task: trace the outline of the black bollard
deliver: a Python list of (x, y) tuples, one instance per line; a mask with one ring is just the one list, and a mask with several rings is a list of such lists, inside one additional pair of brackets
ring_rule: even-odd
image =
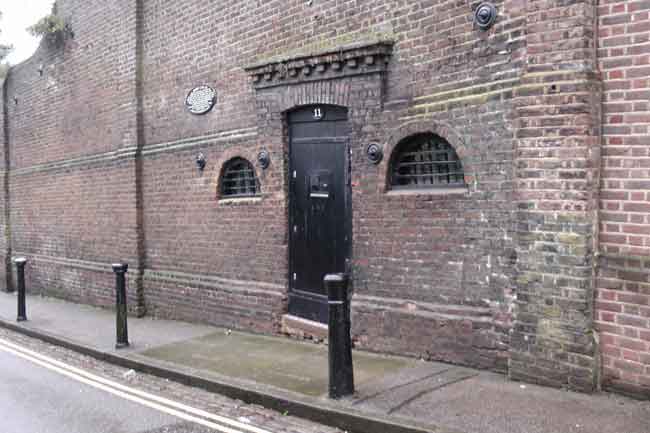
[(25, 275), (24, 271), (27, 260), (26, 258), (17, 258), (13, 261), (16, 265), (17, 275), (17, 286), (18, 290), (17, 299), (18, 303), (17, 308), (17, 321), (26, 321), (27, 319), (26, 314)]
[(125, 278), (128, 268), (128, 264), (117, 263), (112, 265), (113, 270), (116, 275), (116, 349), (125, 348), (129, 346), (128, 336), (127, 317), (126, 284)]
[(354, 387), (352, 353), (352, 348), (350, 332), (350, 306), (348, 296), (348, 279), (344, 274), (327, 274), (323, 280), (328, 293), (328, 300), (329, 320), (328, 324), (329, 340), (328, 344), (329, 364), (329, 398), (337, 399), (354, 393)]

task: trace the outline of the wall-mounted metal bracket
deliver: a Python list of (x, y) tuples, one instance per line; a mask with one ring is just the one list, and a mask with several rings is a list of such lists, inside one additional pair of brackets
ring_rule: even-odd
[(474, 21), (477, 27), (482, 30), (485, 31), (491, 28), (495, 22), (497, 17), (498, 13), (496, 6), (489, 2), (486, 2), (479, 4), (475, 11), (474, 17)]

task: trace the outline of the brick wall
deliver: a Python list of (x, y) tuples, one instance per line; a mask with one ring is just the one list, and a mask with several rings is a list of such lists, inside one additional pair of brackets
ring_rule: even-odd
[[(514, 251), (513, 239), (512, 174), (513, 130), (510, 100), (523, 56), (523, 9), (516, 1), (499, 2), (501, 16), (497, 26), (487, 34), (474, 29), (468, 4), (387, 1), (354, 3), (320, 2), (311, 7), (300, 1), (270, 1), (260, 5), (233, 1), (218, 11), (209, 11), (197, 0), (180, 5), (148, 0), (144, 4), (144, 203), (147, 270), (196, 273), (238, 280), (257, 288), (261, 282), (275, 285), (271, 291), (279, 296), (286, 292), (287, 256), (284, 112), (302, 103), (331, 103), (327, 87), (288, 87), (255, 92), (243, 67), (275, 55), (286, 56), (302, 46), (322, 46), (337, 40), (355, 41), (370, 33), (389, 33), (395, 40), (385, 87), (372, 94), (375, 82), (350, 80), (342, 104), (352, 107), (353, 136), (352, 144), (355, 316), (354, 334), (359, 346), (505, 370)], [(391, 195), (386, 192), (387, 165), (373, 166), (366, 160), (365, 147), (371, 139), (385, 145), (387, 162), (396, 143), (407, 135), (425, 131), (437, 132), (464, 149), (463, 162), (471, 172), (472, 193), (452, 195)], [(264, 147), (272, 153), (272, 166), (262, 174), (262, 199), (233, 206), (218, 203), (216, 181), (225, 153), (234, 147), (250, 158)], [(208, 116), (190, 116), (181, 102), (191, 88), (205, 82), (217, 88), (218, 104)], [(146, 303), (161, 314), (174, 310), (161, 286), (145, 279)], [(432, 333), (414, 334), (397, 344), (398, 337), (415, 322)], [(209, 160), (202, 176), (194, 167), (193, 158), (200, 150)], [(201, 317), (217, 323), (225, 314), (216, 307), (199, 313)], [(176, 310), (188, 309), (187, 318), (197, 311), (191, 300), (183, 300)], [(215, 286), (209, 296), (224, 297), (223, 288)], [(271, 302), (265, 315), (283, 311)], [(238, 135), (253, 135), (241, 140)]]
[(601, 186), (601, 214), (600, 231), (601, 257), (597, 293), (597, 328), (600, 332), (603, 356), (603, 378), (604, 386), (639, 395), (650, 395), (650, 220), (648, 216), (650, 211), (650, 66), (650, 3), (646, 1), (615, 2), (607, 1), (599, 4), (599, 45), (598, 49), (599, 65), (605, 83), (603, 101), (603, 175)]
[[(349, 107), (353, 222), (353, 335), (359, 347), (505, 371), (513, 378), (590, 391), (599, 385), (600, 353), (592, 322), (597, 321), (602, 345), (605, 384), (640, 391), (647, 380), (647, 246), (645, 142), (647, 135), (647, 8), (645, 1), (602, 4), (597, 11), (594, 1), (498, 0), (499, 19), (487, 33), (472, 26), (472, 3), (386, 0), (358, 2), (275, 0), (259, 3), (231, 0), (215, 10), (202, 1), (128, 0), (109, 2), (61, 0), (60, 11), (76, 33), (63, 50), (42, 46), (32, 59), (14, 68), (4, 86), (9, 127), (3, 149), (7, 154), (9, 220), (0, 220), (10, 230), (0, 246), (5, 256), (18, 253), (30, 256), (30, 287), (45, 293), (99, 305), (110, 305), (111, 261), (130, 262), (130, 295), (139, 312), (272, 333), (277, 332), (287, 305), (288, 244), (287, 111), (305, 104), (335, 104)], [(455, 147), (465, 170), (468, 191), (449, 193), (400, 193), (387, 186), (390, 156), (402, 139), (421, 132), (437, 133)], [(262, 188), (259, 198), (221, 201), (217, 185), (223, 164), (236, 155), (253, 161)], [(324, 70), (311, 76), (278, 76), (274, 59), (290, 61), (301, 55), (324, 60), (352, 42), (364, 54), (356, 70)], [(190, 115), (183, 105), (186, 94), (202, 83), (217, 89), (217, 105), (204, 116)], [(380, 143), (386, 156), (380, 165), (370, 164), (364, 151), (369, 142)], [(390, 54), (365, 53), (379, 39), (391, 39)], [(271, 152), (271, 166), (264, 171), (254, 161), (261, 149)], [(195, 158), (200, 151), (208, 159), (204, 171), (196, 169)], [(604, 156), (600, 198), (601, 138)], [(601, 242), (601, 262), (593, 261)]]
[(2, 89), (0, 100), (0, 108), (2, 109), (0, 117), (0, 137), (2, 160), (2, 174), (0, 178), (0, 183), (2, 187), (0, 195), (1, 210), (0, 215), (0, 225), (3, 229), (2, 237), (0, 235), (0, 260), (2, 264), (0, 266), (0, 288), (11, 289), (11, 274), (10, 239), (11, 231), (7, 224), (8, 220), (7, 216), (9, 211), (8, 202), (9, 189), (8, 186), (8, 170), (6, 170), (9, 145), (8, 146), (9, 134), (9, 120), (6, 106), (8, 99), (5, 83), (5, 76), (0, 81), (0, 85)]
[(567, 2), (551, 0), (527, 1), (527, 40), (526, 65), (521, 86), (516, 92), (516, 102), (519, 125), (517, 136), (518, 277), (517, 308), (513, 333), (509, 373), (512, 378), (583, 390), (591, 390), (597, 387), (599, 370), (597, 342), (593, 334), (593, 292), (595, 239), (600, 158), (600, 81), (597, 74), (595, 29), (596, 9), (592, 1)]
[[(353, 213), (356, 309), (354, 331), (361, 347), (505, 371), (509, 338), (514, 256), (513, 155), (512, 89), (517, 85), (523, 47), (523, 11), (518, 3), (507, 1), (498, 5), (501, 16), (495, 27), (486, 33), (476, 30), (467, 18), (467, 5), (451, 4), (422, 10), (418, 20), (403, 26), (419, 36), (408, 43), (396, 44), (391, 86), (383, 113), (365, 124), (359, 143), (375, 140), (383, 143), (386, 157), (380, 166), (368, 165), (363, 146), (355, 148), (353, 158)], [(411, 135), (427, 131), (436, 133), (450, 142), (462, 161), (470, 192), (458, 194), (406, 194), (389, 190), (387, 183), (390, 157), (400, 141)]]
[[(242, 156), (254, 161), (257, 151), (256, 135), (250, 131), (207, 138), (201, 144), (182, 151), (148, 147), (144, 150), (143, 204), (146, 235), (147, 272), (145, 276), (145, 297), (148, 309), (152, 314), (180, 318), (261, 331), (277, 330), (285, 299), (287, 267), (286, 223), (285, 198), (277, 192), (277, 173), (258, 171), (262, 195), (258, 198), (235, 200), (219, 200), (217, 184), (222, 165), (234, 156)], [(203, 151), (208, 164), (201, 173), (194, 163), (198, 151)], [(282, 160), (275, 159), (275, 163), (282, 164)]]
[(135, 73), (135, 2), (125, 0), (113, 2), (67, 0), (59, 4), (58, 13), (74, 28), (74, 38), (67, 41), (64, 47), (55, 48), (44, 43), (31, 58), (12, 69), (4, 87), (7, 95), (6, 113), (10, 123), (7, 170), (10, 189), (11, 254), (28, 256), (29, 290), (100, 305), (111, 305), (113, 279), (109, 274), (112, 261), (125, 260), (133, 264), (137, 262), (136, 238), (135, 161), (136, 138)]
[[(62, 3), (61, 13), (71, 20), (75, 38), (62, 53), (42, 48), (33, 59), (15, 69), (8, 91), (20, 95), (9, 116), (17, 122), (12, 144), (22, 150), (12, 157), (12, 219), (16, 232), (13, 249), (34, 256), (33, 287), (84, 302), (106, 304), (109, 279), (98, 274), (95, 283), (82, 284), (82, 275), (119, 257), (132, 261), (143, 259), (144, 302), (153, 314), (276, 332), (280, 315), (286, 310), (287, 218), (284, 112), (299, 104), (335, 102), (352, 107), (352, 152), (354, 236), (355, 338), (362, 347), (505, 370), (513, 283), (514, 242), (512, 89), (517, 85), (523, 52), (523, 9), (517, 1), (499, 2), (501, 15), (494, 29), (484, 34), (473, 27), (469, 5), (450, 2), (440, 5), (388, 1), (341, 4), (326, 1), (310, 7), (303, 2), (230, 3), (220, 11), (208, 10), (199, 0), (178, 5), (160, 1), (140, 1), (142, 26), (137, 40), (136, 2), (97, 9), (97, 4)], [(287, 55), (301, 47), (354, 42), (371, 34), (388, 34), (395, 42), (387, 74), (380, 83), (373, 78), (339, 81), (347, 93), (343, 99), (327, 94), (324, 86), (289, 88), (257, 93), (243, 67), (273, 55)], [(387, 162), (397, 143), (408, 135), (428, 131), (438, 133), (458, 148), (472, 192), (448, 195), (401, 195), (386, 192), (387, 164), (372, 166), (365, 158), (365, 145), (371, 140), (384, 144)], [(222, 164), (233, 155), (253, 159), (262, 146), (272, 153), (271, 169), (259, 171), (261, 198), (232, 204), (218, 201), (217, 182)], [(199, 117), (188, 114), (181, 101), (193, 86), (205, 83), (218, 89), (218, 105), (209, 115)], [(49, 95), (57, 111), (37, 109), (39, 91)], [(209, 164), (201, 174), (194, 166), (196, 153), (204, 152)], [(397, 342), (416, 323), (431, 333), (413, 333)], [(106, 45), (98, 43), (120, 26), (123, 31)], [(129, 165), (133, 146), (142, 166)], [(143, 256), (138, 253), (138, 230), (143, 232)], [(82, 160), (93, 155), (109, 158), (102, 163)], [(116, 234), (109, 227), (118, 220), (124, 228)], [(121, 19), (122, 24), (100, 19), (106, 14)], [(33, 71), (43, 62), (43, 78)], [(133, 59), (140, 42), (142, 59)], [(143, 107), (139, 126), (135, 108)], [(65, 160), (83, 158), (69, 167)], [(55, 217), (62, 222), (56, 228), (50, 223)], [(107, 152), (121, 150), (112, 160)]]

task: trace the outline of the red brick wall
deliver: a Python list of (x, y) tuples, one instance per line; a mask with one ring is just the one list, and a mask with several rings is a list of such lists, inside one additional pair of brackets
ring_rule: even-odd
[(8, 114), (6, 110), (6, 101), (8, 101), (8, 97), (4, 83), (5, 77), (0, 78), (0, 87), (2, 88), (0, 92), (0, 140), (1, 148), (0, 153), (2, 156), (0, 160), (2, 167), (0, 178), (0, 184), (2, 187), (0, 190), (0, 227), (3, 228), (3, 233), (0, 237), (0, 290), (12, 289), (11, 288), (10, 230), (7, 225), (8, 203), (8, 170), (6, 170), (8, 145), (9, 123)]
[(599, 64), (605, 84), (603, 102), (603, 177), (601, 185), (601, 264), (597, 289), (597, 327), (600, 333), (603, 356), (603, 385), (632, 393), (650, 395), (650, 145), (650, 1), (605, 1), (599, 5)]
[(593, 337), (593, 292), (595, 240), (600, 158), (600, 80), (597, 73), (595, 28), (596, 24), (596, 9), (592, 0), (568, 2), (553, 0), (527, 1), (527, 40), (526, 65), (521, 85), (515, 92), (518, 118), (516, 183), (518, 215), (518, 282), (516, 318), (513, 331), (509, 373), (512, 378), (589, 391), (598, 386), (598, 341)]
[[(74, 38), (68, 41), (64, 49), (55, 49), (42, 46), (33, 57), (12, 69), (9, 80), (8, 97), (17, 100), (17, 104), (10, 104), (12, 154), (10, 168), (23, 168), (60, 160), (68, 160), (83, 156), (99, 154), (135, 145), (134, 66), (135, 50), (135, 1), (121, 0), (110, 2), (79, 0), (59, 1), (59, 14), (66, 19), (74, 30)], [(41, 67), (43, 71), (42, 77), (38, 71)]]
[(43, 43), (33, 57), (12, 69), (5, 87), (8, 103), (6, 110), (10, 120), (9, 147), (10, 213), (12, 227), (11, 252), (29, 257), (29, 289), (95, 304), (110, 305), (114, 282), (109, 274), (111, 262), (126, 260), (133, 264), (137, 261), (136, 244), (135, 157), (136, 140), (135, 71), (135, 2), (127, 0), (111, 2), (67, 0), (59, 3), (59, 13), (74, 30), (74, 38), (68, 40), (64, 47), (55, 48)]
[[(145, 150), (143, 183), (147, 268), (144, 290), (148, 309), (153, 314), (262, 331), (277, 330), (281, 313), (287, 301), (284, 296), (287, 272), (286, 216), (284, 196), (276, 191), (280, 188), (277, 174), (282, 168), (269, 172), (257, 171), (263, 197), (238, 200), (218, 200), (217, 184), (221, 168), (226, 161), (235, 156), (243, 156), (253, 161), (257, 152), (256, 136), (249, 132), (241, 137), (227, 136), (199, 147), (181, 151), (149, 148)], [(195, 158), (200, 149), (208, 160), (203, 173), (196, 168)], [(282, 160), (275, 159), (274, 163), (282, 165)]]
[[(334, 103), (350, 107), (353, 222), (354, 337), (360, 347), (509, 371), (513, 378), (589, 390), (597, 384), (598, 350), (591, 325), (598, 320), (606, 383), (639, 390), (647, 379), (647, 246), (645, 142), (647, 135), (647, 7), (645, 2), (604, 3), (596, 13), (594, 2), (498, 0), (499, 17), (493, 29), (483, 33), (472, 25), (472, 6), (467, 3), (387, 0), (354, 2), (285, 0), (260, 2), (231, 1), (214, 10), (203, 1), (125, 0), (114, 2), (61, 0), (60, 10), (76, 34), (63, 51), (42, 47), (32, 59), (14, 68), (6, 85), (9, 126), (10, 214), (11, 240), (2, 250), (31, 256), (30, 287), (82, 302), (109, 304), (112, 276), (103, 270), (116, 260), (130, 261), (130, 296), (153, 314), (275, 333), (286, 306), (288, 259), (285, 111), (305, 103)], [(289, 57), (303, 46), (315, 51), (369, 38), (371, 34), (388, 36), (395, 41), (385, 75), (359, 74), (325, 82), (256, 86), (243, 67), (277, 55)], [(418, 132), (435, 132), (455, 146), (465, 169), (469, 190), (459, 194), (403, 194), (387, 191), (388, 161), (399, 140)], [(243, 156), (252, 161), (263, 147), (271, 152), (272, 162), (267, 171), (256, 166), (262, 196), (251, 200), (220, 202), (217, 191), (220, 168), (230, 157)], [(190, 115), (183, 105), (188, 90), (203, 83), (217, 90), (217, 106), (205, 116)], [(603, 74), (603, 171), (599, 238), (597, 232), (601, 129), (601, 70)], [(382, 144), (386, 159), (376, 167), (368, 162), (364, 151), (370, 141)], [(207, 167), (200, 173), (193, 160), (200, 151), (207, 157)], [(603, 247), (598, 280), (594, 286), (598, 240)], [(594, 287), (599, 298), (594, 312)]]
[[(32, 59), (16, 68), (6, 90), (19, 101), (8, 112), (16, 127), (11, 129), (11, 209), (14, 251), (33, 256), (30, 285), (35, 289), (86, 302), (108, 304), (111, 279), (97, 269), (117, 259), (145, 263), (143, 288), (147, 307), (155, 314), (270, 331), (276, 329), (285, 306), (287, 262), (285, 139), (282, 121), (283, 112), (306, 101), (327, 102), (319, 87), (305, 87), (311, 95), (290, 98), (267, 106), (241, 67), (273, 54), (284, 54), (305, 44), (352, 42), (360, 35), (387, 31), (396, 40), (385, 89), (363, 80), (351, 80), (348, 101), (354, 121), (353, 135), (355, 336), (361, 346), (505, 370), (514, 264), (514, 226), (512, 200), (513, 119), (510, 101), (523, 59), (523, 9), (517, 1), (499, 2), (500, 18), (494, 29), (484, 34), (473, 27), (467, 4), (388, 1), (341, 4), (330, 1), (311, 6), (296, 0), (255, 4), (233, 1), (219, 10), (207, 9), (204, 2), (143, 1), (142, 68), (136, 62), (136, 1), (107, 5), (65, 0), (60, 9), (76, 33), (63, 52), (42, 48)], [(387, 162), (395, 145), (408, 134), (435, 131), (459, 148), (471, 187), (470, 193), (450, 195), (391, 195), (386, 192), (387, 163), (377, 167), (366, 162), (365, 145), (372, 140), (384, 144)], [(235, 204), (217, 200), (217, 176), (227, 157), (241, 155), (252, 159), (263, 146), (272, 153), (272, 167), (260, 175), (262, 198)], [(183, 98), (194, 85), (210, 83), (218, 91), (218, 106), (207, 116), (192, 116), (183, 108)], [(432, 332), (411, 334), (398, 345), (395, 339), (416, 323)], [(194, 167), (194, 156), (201, 150), (209, 161), (203, 174)], [(142, 146), (141, 179), (129, 152)], [(137, 80), (141, 78), (142, 122), (137, 126)], [(138, 231), (144, 234), (143, 257), (138, 252)], [(47, 111), (38, 103), (44, 99), (50, 100)], [(43, 77), (36, 71), (44, 64)]]
[[(283, 294), (286, 289), (287, 259), (285, 162), (286, 141), (282, 127), (282, 113), (291, 107), (289, 95), (283, 90), (256, 93), (242, 67), (274, 54), (284, 55), (301, 46), (345, 38), (349, 33), (391, 32), (396, 39), (383, 100), (373, 99), (371, 86), (354, 94), (349, 103), (358, 122), (352, 144), (355, 316), (355, 336), (361, 346), (505, 370), (514, 255), (512, 194), (513, 122), (509, 100), (516, 84), (523, 55), (523, 9), (517, 1), (498, 2), (501, 15), (495, 28), (486, 34), (473, 27), (468, 4), (382, 1), (356, 3), (320, 2), (311, 6), (296, 0), (266, 2), (262, 5), (237, 1), (226, 4), (219, 11), (206, 9), (203, 1), (176, 3), (157, 1), (144, 2), (144, 218), (147, 269), (211, 275), (247, 282), (254, 289), (262, 282), (277, 285), (270, 292)], [(462, 147), (472, 186), (471, 194), (443, 195), (386, 195), (386, 163), (377, 168), (366, 161), (365, 146), (373, 139), (385, 145), (387, 162), (394, 144), (411, 133), (434, 131)], [(224, 153), (235, 147), (251, 158), (263, 147), (272, 152), (272, 167), (262, 174), (262, 200), (233, 206), (217, 203), (216, 181)], [(191, 87), (205, 83), (218, 90), (218, 106), (207, 116), (190, 116), (181, 103)], [(172, 312), (167, 289), (145, 277), (146, 302), (155, 312)], [(223, 320), (221, 309), (194, 309), (185, 301), (174, 301), (188, 318), (197, 313), (214, 323)], [(258, 126), (258, 134), (244, 140), (219, 138), (219, 134)], [(433, 332), (411, 335), (397, 346), (395, 338), (415, 322)], [(201, 150), (209, 161), (202, 176), (194, 167), (193, 157)], [(306, 87), (304, 101), (327, 102), (326, 90), (314, 97)], [(192, 145), (178, 140), (207, 136)], [(213, 295), (220, 298), (224, 288), (214, 285)], [(283, 309), (272, 302), (266, 315)], [(276, 105), (274, 94), (283, 101)]]

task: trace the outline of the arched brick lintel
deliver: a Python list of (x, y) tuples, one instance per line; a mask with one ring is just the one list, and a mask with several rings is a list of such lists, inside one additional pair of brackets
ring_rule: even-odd
[(396, 148), (404, 139), (417, 134), (424, 133), (432, 133), (448, 141), (450, 145), (454, 148), (461, 162), (465, 176), (465, 182), (468, 186), (473, 183), (475, 179), (475, 169), (468, 159), (468, 149), (462, 135), (450, 125), (444, 122), (437, 121), (430, 119), (423, 119), (406, 122), (395, 129), (383, 146), (384, 158), (380, 165), (380, 171), (383, 175), (383, 191), (390, 189), (390, 177), (389, 168), (391, 159)]
[(288, 86), (283, 90), (281, 98), (279, 98), (279, 110), (284, 113), (303, 106), (323, 104), (321, 105), (332, 105), (350, 108), (349, 98), (350, 92), (350, 85), (346, 78), (341, 80), (317, 81), (296, 85)]

